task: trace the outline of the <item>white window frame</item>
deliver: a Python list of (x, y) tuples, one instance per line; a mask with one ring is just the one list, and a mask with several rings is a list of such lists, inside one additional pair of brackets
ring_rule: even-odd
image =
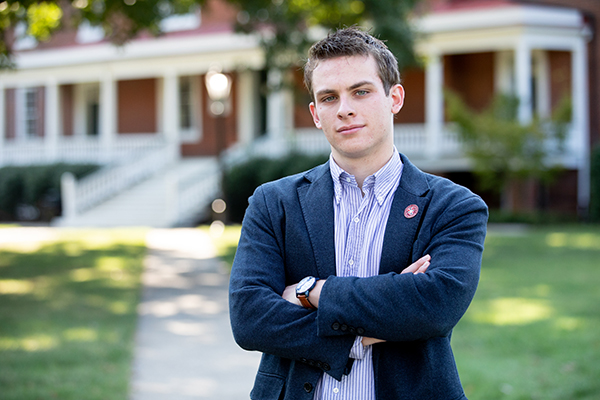
[(186, 80), (189, 87), (188, 99), (187, 103), (190, 108), (190, 126), (186, 128), (182, 126), (183, 121), (178, 117), (181, 143), (196, 143), (201, 139), (202, 133), (202, 118), (200, 114), (201, 106), (201, 98), (199, 90), (200, 77), (196, 75), (192, 76), (180, 76), (178, 81), (179, 111), (181, 116), (182, 109), (180, 108), (184, 106), (182, 99), (182, 87)]

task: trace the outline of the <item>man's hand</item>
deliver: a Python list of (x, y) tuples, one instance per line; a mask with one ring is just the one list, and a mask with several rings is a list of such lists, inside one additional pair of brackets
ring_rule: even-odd
[(416, 261), (408, 267), (404, 269), (401, 273), (401, 274), (410, 273), (416, 274), (423, 273), (426, 271), (430, 264), (431, 256), (427, 254)]

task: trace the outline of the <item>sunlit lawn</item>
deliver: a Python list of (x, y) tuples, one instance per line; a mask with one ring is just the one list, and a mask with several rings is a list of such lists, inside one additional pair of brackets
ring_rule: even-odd
[(54, 399), (68, 400), (115, 399), (127, 400), (136, 318), (136, 307), (139, 301), (145, 231), (140, 229), (60, 231), (58, 238), (47, 238), (39, 247), (32, 242), (9, 246), (0, 244), (0, 399), (5, 400)]
[[(520, 399), (561, 400), (600, 400), (600, 226), (547, 227), (528, 228), (523, 234), (502, 233), (492, 227), (487, 237), (480, 286), (471, 307), (454, 332), (452, 341), (459, 369), (466, 393), (471, 400)], [(219, 247), (230, 261), (233, 257), (240, 227), (231, 227), (225, 230)]]
[[(507, 235), (490, 230), (486, 244), (480, 285), (473, 304), (454, 332), (452, 341), (459, 369), (467, 394), (471, 400), (518, 399), (600, 399), (600, 227), (596, 226), (530, 228), (525, 234)], [(0, 247), (0, 400), (56, 399), (126, 399), (143, 256), (145, 230), (122, 230), (69, 231), (39, 247)], [(219, 253), (230, 263), (233, 259), (240, 226), (227, 227), (221, 236), (213, 237)]]
[(531, 229), (525, 236), (507, 236), (490, 232), (486, 241), (480, 285), (473, 304), (453, 334), (453, 346), (462, 380), (469, 398), (489, 400), (500, 399), (540, 399), (545, 400), (600, 399), (600, 225)]

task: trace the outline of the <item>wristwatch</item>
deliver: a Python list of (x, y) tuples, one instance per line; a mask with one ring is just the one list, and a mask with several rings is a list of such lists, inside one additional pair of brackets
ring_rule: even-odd
[(317, 309), (308, 299), (310, 291), (314, 288), (318, 279), (312, 276), (308, 276), (301, 280), (298, 284), (296, 288), (296, 296), (300, 301), (303, 307), (311, 309)]

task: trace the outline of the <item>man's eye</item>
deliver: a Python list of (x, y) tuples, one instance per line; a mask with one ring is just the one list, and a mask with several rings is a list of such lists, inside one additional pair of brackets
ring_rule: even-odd
[(355, 92), (357, 93), (356, 94), (359, 96), (363, 96), (369, 93), (368, 92), (367, 90), (359, 90)]
[(328, 96), (324, 98), (320, 101), (325, 102), (330, 102), (335, 100), (335, 96)]

